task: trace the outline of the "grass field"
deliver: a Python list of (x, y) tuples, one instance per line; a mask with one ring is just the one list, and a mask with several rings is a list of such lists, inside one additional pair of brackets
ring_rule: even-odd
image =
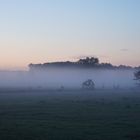
[(77, 90), (57, 91), (15, 91), (11, 92), (1, 91), (0, 94), (0, 140), (140, 140), (140, 91), (136, 90), (103, 90), (87, 91)]

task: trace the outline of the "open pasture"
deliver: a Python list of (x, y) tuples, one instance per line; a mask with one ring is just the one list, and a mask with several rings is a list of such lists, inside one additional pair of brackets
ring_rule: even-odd
[(119, 90), (119, 89), (115, 91), (111, 90), (98, 90), (92, 91), (72, 90), (56, 91), (58, 90), (38, 91), (7, 91), (0, 92), (0, 140), (139, 140), (140, 138), (140, 91), (131, 89), (132, 90)]

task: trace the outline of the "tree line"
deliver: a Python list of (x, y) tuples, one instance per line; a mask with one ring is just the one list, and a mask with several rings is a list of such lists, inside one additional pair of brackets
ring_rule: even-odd
[(44, 63), (42, 64), (29, 64), (29, 68), (32, 69), (38, 69), (54, 67), (69, 67), (67, 68), (71, 67), (86, 68), (99, 68), (114, 69), (132, 69), (132, 67), (123, 65), (117, 66), (115, 66), (110, 63), (100, 63), (98, 58), (94, 57), (87, 57), (83, 59), (79, 59), (78, 61), (74, 62), (69, 61), (61, 62)]

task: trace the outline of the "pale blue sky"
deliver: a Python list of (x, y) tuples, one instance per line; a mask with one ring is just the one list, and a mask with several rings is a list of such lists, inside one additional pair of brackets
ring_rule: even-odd
[(102, 62), (110, 62), (117, 65), (122, 64), (131, 65), (135, 66), (140, 64), (140, 0), (0, 0), (0, 68), (11, 68), (9, 69), (18, 68), (25, 68), (30, 62), (35, 63), (42, 63), (50, 61), (73, 60), (80, 57), (85, 56), (95, 56), (99, 57)]

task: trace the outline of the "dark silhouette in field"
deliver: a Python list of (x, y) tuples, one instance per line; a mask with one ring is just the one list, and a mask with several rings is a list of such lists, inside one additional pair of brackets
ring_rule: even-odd
[(95, 85), (93, 81), (90, 79), (88, 79), (88, 80), (82, 83), (82, 88), (84, 89), (88, 89), (92, 90), (95, 89)]
[(135, 80), (140, 80), (140, 70), (134, 73), (135, 77)]
[(140, 87), (140, 70), (139, 70), (134, 73), (135, 79), (136, 80), (139, 82), (137, 83)]

